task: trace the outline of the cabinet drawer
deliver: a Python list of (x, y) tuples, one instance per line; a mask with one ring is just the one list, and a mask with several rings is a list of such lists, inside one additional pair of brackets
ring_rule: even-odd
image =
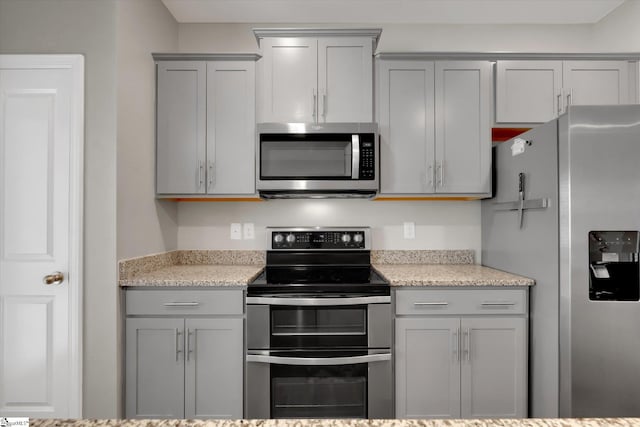
[(126, 315), (223, 315), (244, 314), (243, 290), (208, 290), (204, 291), (198, 290), (132, 290), (126, 292)]
[(526, 289), (472, 289), (454, 290), (420, 289), (396, 290), (395, 311), (397, 315), (413, 315), (452, 314), (456, 315), (467, 314), (525, 314), (527, 309)]

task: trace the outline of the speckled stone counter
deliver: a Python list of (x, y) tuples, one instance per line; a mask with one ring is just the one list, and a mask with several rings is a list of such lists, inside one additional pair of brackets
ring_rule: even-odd
[(424, 264), (375, 264), (374, 267), (394, 286), (471, 286), (497, 286), (501, 287), (518, 286), (532, 286), (535, 282), (531, 279), (515, 275), (498, 270), (474, 264), (450, 264), (446, 265)]
[(182, 250), (119, 261), (119, 285), (123, 287), (145, 286), (149, 287), (188, 286), (244, 286), (257, 275), (264, 266), (265, 256), (264, 251), (225, 251)]
[[(265, 251), (221, 250), (181, 250), (120, 261), (119, 266), (119, 284), (123, 287), (146, 287), (193, 286), (197, 287), (214, 286), (244, 286), (258, 274), (265, 264)], [(530, 286), (534, 284), (534, 280), (474, 264), (474, 252), (470, 250), (374, 250), (371, 254), (371, 260), (376, 269), (394, 286)]]
[(140, 286), (155, 287), (170, 287), (174, 286), (183, 287), (238, 286), (246, 286), (249, 281), (256, 277), (263, 267), (262, 265), (175, 265), (160, 268), (151, 272), (143, 273), (129, 279), (121, 279), (119, 283), (121, 287), (136, 287)]
[(34, 419), (30, 420), (30, 427), (488, 427), (492, 426), (509, 427), (634, 427), (640, 425), (640, 418), (607, 418), (605, 419), (494, 419), (480, 420), (476, 419), (462, 420), (457, 419), (451, 420), (293, 420), (151, 420), (46, 420)]

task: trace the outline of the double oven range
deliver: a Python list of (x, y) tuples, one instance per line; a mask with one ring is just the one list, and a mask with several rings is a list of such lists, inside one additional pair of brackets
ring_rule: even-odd
[(370, 262), (370, 229), (365, 227), (301, 228), (267, 228), (268, 247), (266, 267), (262, 273), (247, 286), (247, 336), (245, 417), (250, 418), (393, 418), (391, 343), (392, 318), (389, 283), (372, 268)]

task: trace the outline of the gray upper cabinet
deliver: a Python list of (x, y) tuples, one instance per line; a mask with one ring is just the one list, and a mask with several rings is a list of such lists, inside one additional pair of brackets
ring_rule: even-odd
[(157, 418), (240, 419), (242, 415), (244, 340), (243, 327), (243, 290), (199, 290), (128, 290), (126, 294), (125, 407), (126, 418)]
[(633, 70), (633, 63), (626, 61), (577, 60), (573, 61), (549, 60), (506, 60), (496, 62), (496, 123), (542, 123), (553, 119), (564, 112), (568, 105), (609, 105), (633, 103), (637, 102), (630, 80), (630, 70)]
[(258, 64), (259, 81), (258, 122), (371, 122), (373, 118), (373, 52), (375, 42), (380, 34), (380, 30), (332, 30), (323, 32), (299, 30), (265, 30), (255, 29), (255, 33), (260, 42), (263, 57)]
[(156, 189), (158, 194), (196, 194), (205, 192), (204, 179), (206, 152), (206, 63), (201, 61), (164, 61), (157, 64), (156, 165), (157, 180)]
[(381, 142), (381, 195), (453, 195), (486, 196), (490, 191), (490, 160), (491, 151), (490, 120), (491, 66), (488, 61), (433, 61), (417, 59), (380, 59), (377, 66), (378, 76), (376, 104)]
[(156, 192), (159, 196), (204, 195), (218, 196), (227, 195), (255, 195), (254, 159), (255, 147), (255, 67), (256, 55), (230, 55), (211, 55), (189, 60), (190, 55), (154, 55), (157, 62), (157, 77)]

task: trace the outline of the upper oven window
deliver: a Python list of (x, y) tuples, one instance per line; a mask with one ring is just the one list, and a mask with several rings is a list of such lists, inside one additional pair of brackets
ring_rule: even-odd
[(316, 348), (342, 346), (367, 346), (367, 305), (360, 306), (338, 307), (281, 307), (271, 306), (271, 347), (299, 347)]
[(352, 144), (351, 135), (333, 134), (322, 134), (300, 135), (265, 134), (260, 136), (260, 179), (350, 179), (352, 174)]

